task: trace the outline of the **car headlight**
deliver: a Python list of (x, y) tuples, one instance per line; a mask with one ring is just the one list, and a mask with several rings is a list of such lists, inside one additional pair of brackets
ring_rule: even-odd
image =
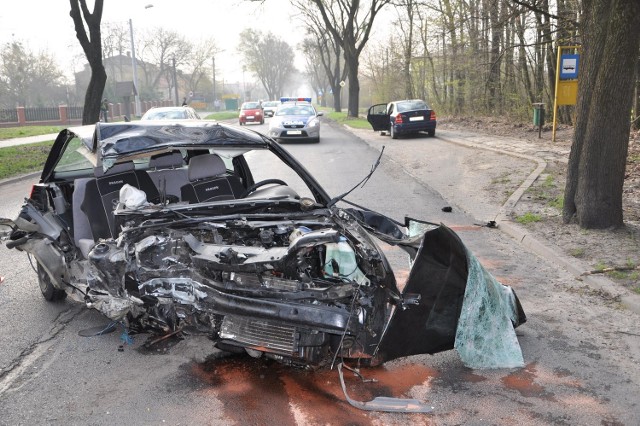
[(314, 127), (320, 124), (318, 119), (312, 119), (307, 123), (307, 127)]

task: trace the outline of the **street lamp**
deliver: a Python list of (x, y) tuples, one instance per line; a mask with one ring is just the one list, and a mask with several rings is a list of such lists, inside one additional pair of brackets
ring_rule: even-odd
[[(133, 74), (133, 78), (135, 105), (135, 113), (136, 117), (141, 117), (141, 104), (139, 94), (137, 76), (137, 62), (135, 52), (134, 34), (133, 31), (132, 19), (129, 19), (130, 38), (131, 44), (132, 68)], [(143, 8), (148, 9), (153, 7), (153, 4), (148, 4)]]
[(141, 106), (138, 88), (137, 73), (137, 64), (135, 52), (135, 48), (133, 30), (132, 19), (129, 19), (130, 34), (131, 44), (132, 68), (133, 74), (134, 96), (135, 102), (135, 116), (140, 118), (141, 114)]

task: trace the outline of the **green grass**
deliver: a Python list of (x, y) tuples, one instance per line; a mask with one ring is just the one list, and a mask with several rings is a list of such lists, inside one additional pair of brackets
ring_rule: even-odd
[(538, 222), (541, 220), (541, 216), (533, 213), (528, 212), (518, 217), (517, 216), (516, 220), (518, 223), (526, 225), (531, 223)]
[(640, 286), (638, 286), (634, 288), (633, 291), (638, 294), (640, 294)]
[(554, 181), (554, 177), (551, 175), (547, 175), (543, 183), (540, 185), (546, 188), (550, 188), (555, 186)]
[(65, 127), (59, 126), (23, 126), (19, 127), (0, 128), (0, 140), (33, 136), (56, 133), (58, 133)]
[(564, 200), (563, 194), (559, 196), (549, 202), (549, 205), (559, 210), (563, 210)]
[(0, 179), (3, 179), (36, 171), (41, 171), (51, 148), (53, 141), (39, 143), (15, 146), (14, 147), (0, 148)]
[(575, 248), (570, 251), (570, 253), (573, 257), (580, 258), (584, 257), (585, 253), (585, 249), (583, 248)]
[(329, 119), (356, 129), (371, 129), (371, 126), (366, 119), (362, 118), (355, 118), (347, 117), (347, 112), (340, 112), (340, 113), (333, 111), (328, 112), (325, 110), (324, 116)]
[(239, 113), (236, 111), (224, 111), (222, 112), (217, 112), (204, 117), (204, 119), (209, 120), (215, 120), (217, 121), (233, 119), (237, 119)]
[(599, 261), (594, 266), (594, 270), (598, 271), (602, 271), (606, 268), (608, 267), (605, 262)]

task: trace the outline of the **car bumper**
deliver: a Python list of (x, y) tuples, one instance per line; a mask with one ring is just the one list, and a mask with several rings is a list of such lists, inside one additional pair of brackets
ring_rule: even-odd
[(320, 130), (319, 126), (315, 126), (317, 127), (312, 127), (299, 129), (273, 128), (269, 130), (269, 136), (275, 139), (315, 139), (319, 138), (320, 134)]
[(261, 116), (255, 116), (252, 118), (244, 117), (240, 117), (239, 120), (240, 123), (259, 123), (263, 121), (263, 117)]
[(414, 133), (422, 131), (435, 131), (437, 122), (435, 121), (428, 121), (424, 122), (417, 122), (398, 124), (393, 124), (394, 130), (396, 134), (403, 134)]

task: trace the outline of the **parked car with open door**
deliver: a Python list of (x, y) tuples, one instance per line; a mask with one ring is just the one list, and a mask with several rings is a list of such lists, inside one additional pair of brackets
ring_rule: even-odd
[(387, 104), (377, 104), (370, 107), (367, 114), (367, 119), (374, 131), (379, 131), (383, 134), (388, 133), (393, 140), (402, 135), (415, 134), (421, 132), (425, 132), (430, 136), (435, 136), (437, 122), (435, 112), (423, 100), (417, 99), (410, 100), (394, 101)]

